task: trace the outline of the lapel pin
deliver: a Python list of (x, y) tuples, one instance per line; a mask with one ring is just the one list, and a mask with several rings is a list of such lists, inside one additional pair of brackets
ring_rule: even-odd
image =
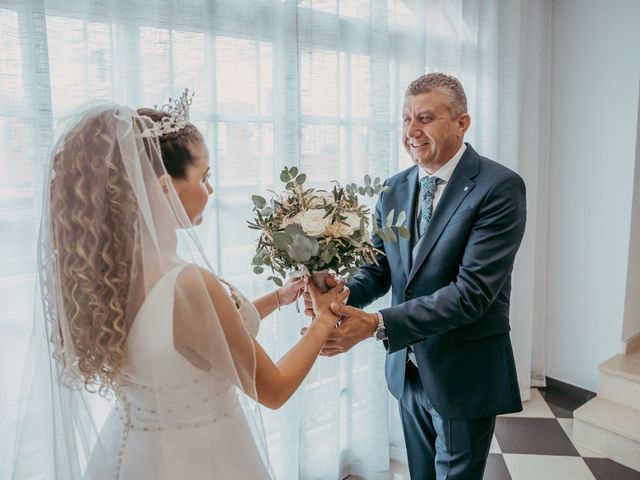
[(466, 187), (465, 185), (464, 190), (466, 193), (469, 189), (469, 187), (467, 186)]

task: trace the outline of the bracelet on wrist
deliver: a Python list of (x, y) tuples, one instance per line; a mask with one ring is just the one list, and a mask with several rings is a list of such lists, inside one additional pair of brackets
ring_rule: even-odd
[(278, 312), (279, 311), (281, 310), (281, 306), (279, 298), (277, 289), (275, 290), (274, 291), (275, 297), (277, 305)]

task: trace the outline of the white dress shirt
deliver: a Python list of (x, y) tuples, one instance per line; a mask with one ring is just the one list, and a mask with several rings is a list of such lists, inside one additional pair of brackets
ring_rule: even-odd
[[(434, 176), (439, 178), (445, 182), (437, 185), (434, 195), (432, 215), (435, 210), (440, 199), (453, 173), (466, 149), (464, 142), (454, 156), (435, 172), (431, 175), (427, 173), (424, 169), (420, 168), (419, 169), (418, 185), (419, 189), (417, 206), (416, 207), (414, 220), (417, 226), (417, 218), (421, 215), (423, 192), (420, 186), (420, 180), (425, 177), (430, 176)], [(417, 232), (417, 228), (413, 230)]]
[[(437, 185), (434, 193), (433, 210), (434, 211), (453, 173), (466, 149), (464, 142), (454, 156), (435, 172), (431, 176), (436, 176), (445, 182)], [(421, 214), (422, 202), (422, 189), (420, 186), (420, 180), (424, 177), (429, 176), (427, 172), (419, 167), (418, 185), (419, 189), (418, 198), (414, 218), (414, 231), (416, 234), (413, 238), (417, 238), (417, 218)], [(409, 358), (413, 363), (417, 365), (412, 347), (409, 345)], [(412, 254), (414, 260), (418, 249), (417, 246), (419, 242), (415, 242)], [(379, 324), (384, 327), (384, 320), (379, 312), (377, 312), (379, 317)]]
[[(437, 185), (434, 194), (432, 216), (438, 203), (453, 173), (466, 149), (466, 145), (462, 143), (461, 147), (451, 159), (435, 172), (431, 175), (421, 168), (419, 170), (418, 184), (419, 190), (418, 199), (415, 212), (414, 221), (415, 229), (414, 227), (415, 236), (414, 247), (412, 251), (412, 260), (414, 260), (421, 240), (417, 238), (418, 227), (417, 229), (417, 219), (421, 214), (422, 206), (423, 190), (420, 185), (420, 180), (425, 177), (430, 176), (434, 176), (441, 179), (443, 183)], [(408, 347), (408, 358), (416, 367), (417, 365), (413, 348), (410, 344)]]

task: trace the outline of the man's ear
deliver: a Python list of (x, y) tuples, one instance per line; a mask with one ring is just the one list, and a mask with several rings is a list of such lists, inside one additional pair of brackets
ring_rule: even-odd
[(168, 194), (169, 190), (169, 185), (171, 181), (171, 177), (167, 174), (164, 174), (159, 177), (158, 176), (158, 180), (162, 189), (165, 194)]
[(464, 113), (459, 117), (458, 122), (458, 128), (462, 135), (463, 137), (466, 132), (470, 126), (471, 122), (471, 119), (469, 114), (468, 113)]

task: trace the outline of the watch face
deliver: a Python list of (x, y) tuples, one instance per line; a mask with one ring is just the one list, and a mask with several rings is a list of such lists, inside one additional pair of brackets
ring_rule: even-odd
[(386, 330), (383, 326), (382, 328), (378, 328), (375, 333), (375, 338), (378, 340), (382, 340), (386, 339)]

